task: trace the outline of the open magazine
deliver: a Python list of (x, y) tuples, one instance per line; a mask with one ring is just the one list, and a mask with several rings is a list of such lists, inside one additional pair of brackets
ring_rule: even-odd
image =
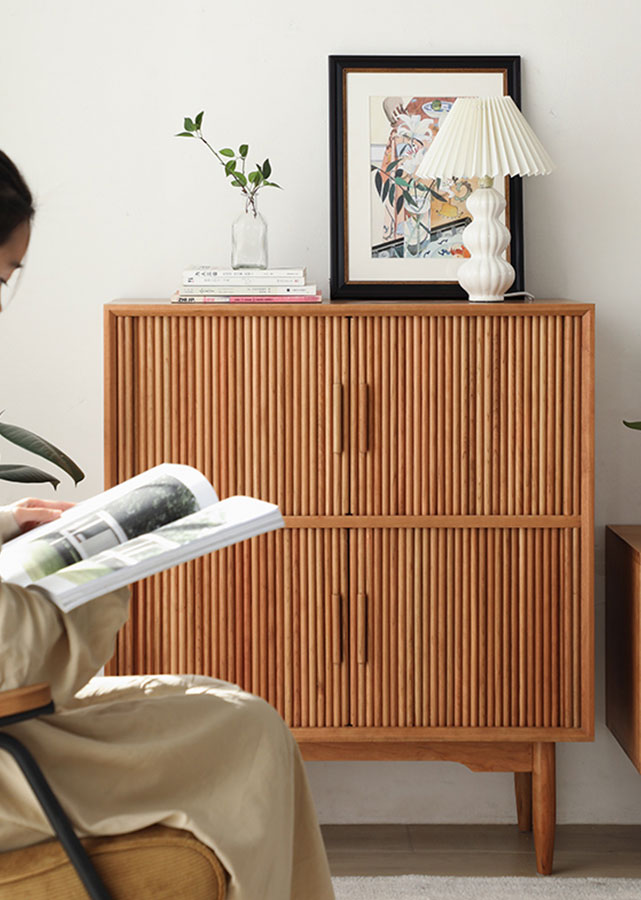
[(55, 521), (38, 527), (4, 544), (0, 553), (0, 578), (26, 587), (32, 585), (45, 590), (55, 604), (65, 612), (105, 593), (250, 537), (283, 527), (284, 522), (277, 506), (251, 497), (235, 496), (219, 501), (215, 491), (204, 475), (190, 466), (166, 463), (155, 467), (67, 510)]

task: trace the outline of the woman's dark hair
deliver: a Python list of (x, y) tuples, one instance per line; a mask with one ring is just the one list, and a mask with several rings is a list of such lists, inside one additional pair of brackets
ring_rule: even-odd
[(30, 221), (34, 213), (33, 197), (24, 179), (12, 161), (4, 152), (0, 151), (0, 245), (4, 244), (16, 227), (25, 222)]

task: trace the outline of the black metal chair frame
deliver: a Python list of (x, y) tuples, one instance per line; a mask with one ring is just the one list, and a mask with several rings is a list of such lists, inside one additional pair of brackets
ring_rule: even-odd
[[(72, 864), (91, 900), (111, 900), (111, 896), (98, 875), (88, 855), (74, 831), (70, 821), (48, 783), (40, 767), (28, 749), (15, 737), (0, 731), (0, 748), (10, 753), (20, 767)], [(42, 715), (54, 713), (54, 704), (51, 702), (45, 706), (24, 712), (0, 718), (0, 728)]]

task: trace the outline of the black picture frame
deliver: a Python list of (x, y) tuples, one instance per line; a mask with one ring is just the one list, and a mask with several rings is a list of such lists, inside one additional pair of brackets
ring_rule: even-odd
[[(445, 76), (452, 72), (483, 76), (488, 73), (494, 78), (502, 76), (503, 92), (509, 94), (520, 108), (521, 100), (520, 56), (352, 56), (334, 55), (329, 57), (330, 176), (330, 298), (335, 299), (372, 300), (387, 299), (465, 300), (468, 296), (455, 279), (403, 280), (403, 271), (398, 272), (397, 280), (390, 280), (387, 274), (382, 278), (364, 278), (350, 272), (350, 250), (348, 246), (349, 201), (350, 187), (347, 163), (347, 143), (349, 134), (347, 81), (350, 73), (429, 73), (435, 72)], [(522, 182), (520, 177), (506, 178), (506, 216), (511, 235), (508, 258), (515, 270), (515, 279), (510, 291), (523, 291), (524, 272)], [(399, 257), (400, 269), (412, 262)]]

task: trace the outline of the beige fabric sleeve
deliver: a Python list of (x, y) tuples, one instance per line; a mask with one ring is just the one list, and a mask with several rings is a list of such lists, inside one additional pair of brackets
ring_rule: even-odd
[(28, 589), (6, 582), (0, 582), (0, 691), (45, 681), (50, 684), (55, 704), (59, 708), (64, 706), (112, 656), (117, 633), (128, 617), (129, 589), (125, 588), (95, 599), (64, 615), (39, 589)]

